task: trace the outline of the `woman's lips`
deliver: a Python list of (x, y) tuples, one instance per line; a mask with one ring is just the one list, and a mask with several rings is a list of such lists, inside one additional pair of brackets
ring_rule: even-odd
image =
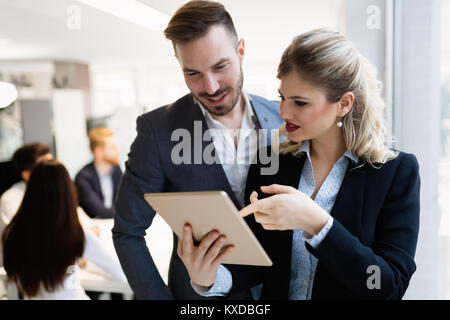
[(289, 132), (293, 132), (300, 128), (301, 127), (288, 122), (286, 122), (286, 130)]

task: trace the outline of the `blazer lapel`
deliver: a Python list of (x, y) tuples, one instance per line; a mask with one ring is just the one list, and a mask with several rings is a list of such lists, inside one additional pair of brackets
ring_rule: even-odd
[[(269, 299), (280, 299), (284, 300), (288, 299), (290, 278), (291, 278), (291, 268), (292, 250), (293, 230), (287, 230), (285, 231), (270, 231), (266, 233), (265, 246), (269, 251), (269, 254), (274, 262), (274, 266), (269, 270), (263, 288), (263, 297)], [(297, 157), (290, 154), (285, 155), (280, 155), (279, 172), (274, 176), (267, 176), (262, 178), (262, 181), (265, 185), (273, 183), (284, 185), (291, 186), (297, 189), (298, 187), (305, 159), (304, 156)]]
[(121, 180), (122, 173), (119, 166), (115, 166), (114, 169), (112, 179), (113, 177), (113, 195), (114, 199), (117, 193), (117, 190), (120, 183), (120, 178)]
[(365, 167), (357, 168), (361, 163), (356, 164), (351, 161), (349, 165), (343, 181), (330, 214), (349, 230), (361, 230), (361, 222), (364, 200), (364, 195), (366, 176), (366, 171)]
[[(287, 174), (287, 173), (283, 175), (286, 180), (285, 179), (285, 184), (293, 187), (298, 190), (299, 183), (305, 160), (305, 156), (303, 155), (297, 156), (289, 155), (290, 157), (290, 161), (288, 165), (286, 167), (290, 169), (288, 170), (291, 174)], [(281, 163), (280, 161), (280, 165), (281, 167)]]
[(97, 193), (98, 194), (99, 194), (103, 202), (103, 194), (101, 188), (100, 182), (100, 178), (98, 175), (97, 171), (93, 162), (92, 162), (88, 169), (91, 171), (91, 175), (94, 188)]

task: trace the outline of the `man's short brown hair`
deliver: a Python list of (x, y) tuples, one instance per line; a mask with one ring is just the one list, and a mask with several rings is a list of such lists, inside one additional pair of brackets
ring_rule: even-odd
[(90, 149), (93, 153), (96, 147), (103, 147), (105, 143), (106, 138), (107, 138), (114, 135), (114, 132), (108, 128), (104, 127), (97, 127), (99, 128), (92, 129), (89, 133), (89, 139)]
[(175, 44), (181, 44), (198, 39), (205, 35), (211, 26), (220, 24), (224, 26), (236, 48), (237, 48), (238, 42), (237, 34), (230, 14), (226, 11), (223, 5), (217, 2), (201, 0), (195, 0), (187, 3), (178, 9), (171, 19), (167, 27), (164, 31), (166, 38), (172, 41), (175, 49)]

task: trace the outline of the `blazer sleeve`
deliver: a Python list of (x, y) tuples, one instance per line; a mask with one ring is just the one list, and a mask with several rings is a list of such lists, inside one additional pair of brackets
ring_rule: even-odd
[[(353, 236), (336, 218), (327, 236), (315, 250), (306, 243), (308, 250), (316, 256), (321, 264), (325, 265), (328, 272), (357, 296), (363, 299), (401, 299), (409, 285), (409, 281), (416, 269), (414, 258), (417, 243), (419, 227), (420, 197), (420, 182), (418, 162), (414, 155), (408, 154), (400, 154), (399, 162), (391, 185), (377, 219), (374, 242), (370, 247), (362, 244), (359, 239)], [(378, 286), (375, 279), (378, 275), (380, 280)]]
[(100, 218), (104, 219), (113, 218), (115, 214), (115, 209), (113, 207), (109, 209), (104, 206), (102, 199), (98, 191), (93, 188), (91, 181), (95, 178), (90, 176), (85, 172), (80, 172), (75, 179), (75, 184), (77, 189), (79, 200), (80, 205), (88, 215), (92, 218)]
[(116, 213), (114, 220), (113, 237), (115, 248), (124, 271), (137, 299), (169, 299), (173, 298), (160, 275), (147, 246), (144, 237), (155, 216), (155, 212), (144, 199), (144, 193), (162, 192), (165, 184), (165, 180), (158, 152), (157, 143), (154, 133), (148, 119), (141, 115), (137, 120), (137, 136), (131, 146), (128, 160), (125, 165), (125, 172), (120, 183), (115, 203)]

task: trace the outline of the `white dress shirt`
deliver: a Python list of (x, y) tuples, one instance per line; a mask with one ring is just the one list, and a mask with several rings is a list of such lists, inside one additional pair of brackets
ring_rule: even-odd
[[(244, 115), (241, 124), (240, 129), (236, 131), (229, 129), (220, 122), (212, 117), (210, 113), (205, 109), (199, 101), (197, 102), (204, 116), (213, 140), (216, 154), (219, 158), (228, 181), (237, 199), (242, 207), (244, 206), (244, 196), (246, 180), (249, 167), (257, 152), (258, 144), (255, 132), (256, 126), (253, 120), (255, 116), (250, 103), (250, 97), (242, 91), (242, 95), (244, 99)], [(234, 135), (238, 135), (237, 146), (235, 146)]]
[[(23, 180), (12, 185), (8, 190), (4, 192), (0, 198), (0, 240), (5, 228), (10, 222), (16, 213), (22, 201), (26, 188), (26, 184)], [(3, 266), (3, 251), (1, 241), (0, 242), (0, 267)]]
[(100, 185), (103, 196), (103, 204), (105, 208), (109, 209), (112, 207), (113, 203), (113, 198), (114, 188), (112, 175), (113, 169), (111, 169), (108, 173), (104, 174), (103, 175), (94, 163), (94, 166), (97, 174), (99, 178)]
[(26, 188), (26, 184), (23, 180), (16, 183), (3, 193), (0, 199), (0, 232), (2, 232), (4, 227), (5, 226), (10, 223), (10, 222), (16, 213), (22, 201)]

